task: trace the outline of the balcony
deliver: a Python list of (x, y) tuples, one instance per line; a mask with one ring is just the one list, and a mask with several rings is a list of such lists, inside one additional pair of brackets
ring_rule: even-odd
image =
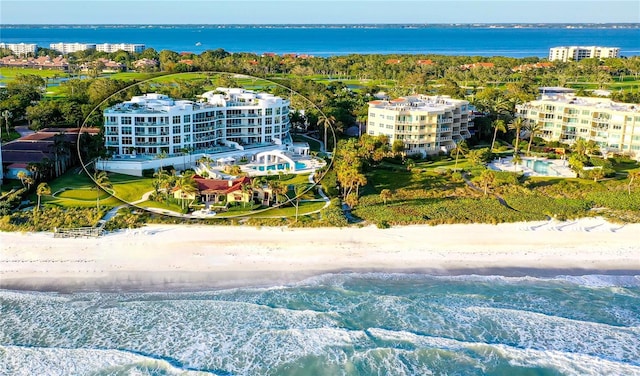
[(136, 146), (169, 146), (169, 142), (136, 142)]

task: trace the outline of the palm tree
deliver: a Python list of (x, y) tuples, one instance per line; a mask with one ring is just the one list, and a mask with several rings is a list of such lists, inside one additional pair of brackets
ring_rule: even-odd
[(279, 204), (278, 195), (281, 195), (284, 191), (284, 187), (281, 183), (281, 182), (275, 180), (271, 180), (267, 183), (272, 193), (272, 197), (274, 198), (276, 206)]
[(485, 170), (481, 173), (480, 177), (480, 181), (483, 187), (484, 195), (486, 196), (488, 192), (488, 188), (495, 180), (495, 173), (491, 170)]
[(511, 130), (515, 130), (516, 136), (516, 138), (514, 148), (514, 155), (518, 155), (518, 150), (520, 138), (520, 135), (522, 128), (526, 126), (528, 122), (529, 121), (521, 117), (517, 117), (509, 123), (509, 129)]
[(411, 158), (407, 158), (405, 162), (405, 165), (408, 171), (410, 171), (414, 168), (416, 164), (414, 160)]
[(176, 180), (174, 188), (181, 191), (181, 206), (184, 210), (184, 200), (186, 196), (198, 193), (198, 189), (197, 184), (193, 176), (194, 175), (182, 175)]
[[(241, 187), (242, 194), (243, 208), (246, 207), (246, 202), (250, 202), (250, 201), (253, 196), (253, 190), (251, 185), (249, 184), (242, 184)], [(248, 195), (249, 197), (245, 202), (245, 195)]]
[(3, 110), (5, 111), (2, 111), (2, 117), (3, 117), (5, 121), (5, 125), (6, 129), (7, 137), (9, 137), (9, 117), (13, 114), (9, 111), (7, 110)]
[(38, 198), (37, 207), (36, 209), (38, 210), (40, 209), (41, 197), (43, 195), (49, 195), (51, 194), (51, 190), (47, 183), (42, 182), (44, 183), (40, 183), (37, 187), (36, 192)]
[(636, 178), (640, 179), (640, 170), (637, 170), (633, 171), (629, 171), (628, 174), (629, 181), (628, 186), (628, 194), (631, 195), (631, 188), (633, 183)]
[(333, 115), (329, 116), (323, 115), (318, 121), (318, 125), (322, 125), (324, 128), (324, 143), (325, 153), (327, 150), (327, 130), (328, 128), (332, 128), (335, 124), (336, 120), (334, 116)]
[(380, 193), (380, 197), (385, 205), (387, 204), (387, 200), (391, 199), (392, 195), (392, 191), (389, 189), (382, 189)]
[(529, 122), (526, 128), (529, 133), (529, 141), (527, 149), (527, 155), (530, 155), (530, 151), (532, 143), (533, 137), (534, 139), (535, 134), (542, 130), (542, 124), (537, 122)]
[(591, 170), (591, 175), (593, 178), (595, 183), (596, 182), (605, 177), (605, 172), (603, 168), (593, 168), (595, 169)]
[(94, 181), (97, 185), (96, 189), (97, 191), (97, 195), (96, 199), (97, 205), (97, 210), (99, 210), (100, 190), (104, 190), (112, 188), (112, 183), (111, 183), (106, 171), (96, 171), (93, 176)]
[(513, 157), (512, 161), (514, 165), (514, 171), (516, 171), (518, 165), (522, 163), (522, 159), (519, 154), (515, 154)]
[(295, 206), (296, 208), (295, 221), (297, 222), (298, 218), (299, 208), (299, 204), (302, 197), (307, 191), (308, 187), (306, 184), (300, 184), (295, 186), (294, 191)]
[(463, 139), (462, 141), (456, 143), (454, 149), (452, 149), (452, 152), (455, 151), (456, 155), (455, 159), (454, 170), (457, 170), (457, 167), (459, 155), (461, 152), (463, 155), (467, 152), (468, 148), (466, 143)]
[(19, 171), (17, 174), (17, 176), (24, 188), (26, 179), (28, 177), (27, 173), (24, 171)]
[(500, 119), (493, 121), (492, 124), (494, 128), (494, 133), (491, 145), (491, 152), (493, 152), (494, 148), (495, 141), (497, 136), (497, 132), (499, 131), (503, 133), (507, 131), (504, 120)]

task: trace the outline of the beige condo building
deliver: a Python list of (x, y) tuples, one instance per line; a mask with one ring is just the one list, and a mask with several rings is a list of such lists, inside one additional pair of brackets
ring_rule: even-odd
[(474, 125), (468, 101), (453, 99), (447, 96), (436, 96), (414, 95), (390, 100), (376, 100), (369, 103), (367, 126), (367, 133), (374, 136), (381, 135), (386, 135), (391, 143), (397, 140), (403, 141), (407, 154), (436, 154), (442, 151), (448, 151), (455, 147), (455, 143), (471, 137), (470, 128)]
[(574, 61), (579, 61), (586, 58), (597, 58), (601, 59), (610, 58), (617, 58), (619, 55), (620, 49), (616, 47), (586, 46), (561, 46), (559, 47), (554, 47), (550, 49), (549, 58), (550, 61), (561, 61), (566, 62), (571, 60)]
[(544, 95), (537, 100), (529, 102), (516, 106), (517, 115), (540, 125), (540, 130), (536, 135), (548, 141), (558, 141), (569, 144), (573, 143), (579, 138), (589, 141), (594, 141), (607, 152), (625, 153), (640, 159), (640, 104), (619, 103), (605, 98), (577, 97), (571, 94), (557, 94), (555, 95)]

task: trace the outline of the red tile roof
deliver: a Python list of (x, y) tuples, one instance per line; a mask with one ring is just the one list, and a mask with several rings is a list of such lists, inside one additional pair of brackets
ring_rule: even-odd
[(225, 180), (209, 179), (195, 175), (194, 179), (198, 186), (198, 190), (202, 193), (210, 193), (227, 194), (236, 191), (241, 190), (243, 185), (250, 184), (252, 180), (248, 177), (242, 177), (237, 179), (231, 180)]

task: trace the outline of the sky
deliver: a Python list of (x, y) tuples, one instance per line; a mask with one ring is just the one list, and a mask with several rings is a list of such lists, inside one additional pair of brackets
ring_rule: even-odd
[(132, 0), (124, 1), (114, 0), (0, 0), (0, 24), (227, 24), (334, 24), (387, 23), (614, 23), (640, 23), (640, 0), (524, 0), (352, 0), (341, 1), (301, 0)]

